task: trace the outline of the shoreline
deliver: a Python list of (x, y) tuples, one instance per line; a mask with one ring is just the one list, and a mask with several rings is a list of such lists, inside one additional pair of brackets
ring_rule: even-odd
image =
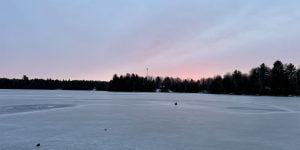
[(229, 96), (243, 96), (260, 97), (276, 97), (293, 98), (300, 98), (300, 95), (293, 95), (289, 96), (279, 95), (260, 95), (242, 94), (222, 94), (224, 93), (218, 94), (212, 93), (194, 92), (157, 92), (137, 91), (117, 91), (99, 90), (77, 90), (59, 89), (0, 89), (0, 91), (3, 90), (9, 90), (13, 91), (14, 90), (19, 91), (23, 90), (21, 91), (65, 91), (82, 92), (100, 92), (117, 93), (139, 93), (156, 94), (195, 94), (212, 95)]

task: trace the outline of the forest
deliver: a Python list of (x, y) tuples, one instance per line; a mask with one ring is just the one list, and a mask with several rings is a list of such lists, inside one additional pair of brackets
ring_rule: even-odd
[(271, 68), (263, 64), (250, 70), (249, 73), (243, 73), (237, 69), (231, 73), (228, 73), (223, 76), (218, 75), (214, 77), (196, 80), (190, 79), (184, 79), (169, 77), (162, 77), (140, 76), (136, 74), (117, 75), (115, 74), (110, 82), (102, 81), (91, 81), (77, 80), (73, 81), (69, 80), (35, 79), (30, 79), (24, 75), (22, 79), (14, 79), (0, 78), (0, 89), (46, 89), (53, 90), (57, 89), (68, 90), (91, 90), (108, 91), (131, 92), (167, 92), (190, 93), (201, 93), (222, 94), (245, 95), (268, 95), (281, 96), (300, 95), (300, 68), (297, 69), (292, 63), (284, 64), (280, 61), (275, 61), (272, 68)]
[(215, 77), (197, 80), (189, 79), (184, 79), (168, 77), (142, 77), (135, 74), (127, 74), (123, 76), (114, 75), (112, 80), (108, 83), (108, 91), (124, 91), (155, 92), (171, 92), (194, 93), (202, 93), (223, 94), (246, 95), (279, 95), (277, 96), (299, 95), (300, 93), (299, 86), (300, 88), (300, 69), (298, 69), (292, 64), (284, 64), (280, 61), (276, 61), (271, 69), (263, 63), (258, 67), (251, 69), (248, 74), (243, 73), (238, 70), (233, 71), (232, 73), (228, 73), (223, 76), (217, 75)]
[(25, 75), (20, 79), (14, 79), (0, 78), (0, 89), (35, 89), (56, 90), (106, 90), (107, 88), (108, 83), (104, 81), (94, 81), (74, 80), (59, 80), (45, 79), (47, 80), (41, 79), (30, 79), (26, 76)]

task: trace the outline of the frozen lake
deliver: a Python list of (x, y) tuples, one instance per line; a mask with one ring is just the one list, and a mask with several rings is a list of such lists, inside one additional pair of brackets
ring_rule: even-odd
[[(193, 94), (155, 93), (119, 93), (88, 91), (49, 91), (27, 90), (0, 90), (0, 150), (30, 150), (34, 149), (49, 150), (84, 150), (100, 149), (107, 150), (299, 150), (300, 146), (300, 97), (263, 97)], [(36, 143), (41, 143), (41, 147), (35, 148)], [(178, 101), (178, 106), (173, 105)]]

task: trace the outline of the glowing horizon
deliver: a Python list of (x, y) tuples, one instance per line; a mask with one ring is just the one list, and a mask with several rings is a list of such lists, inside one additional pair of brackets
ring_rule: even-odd
[(19, 78), (24, 75), (34, 78), (72, 79), (97, 80), (110, 80), (114, 74), (136, 73), (140, 75), (145, 75), (148, 66), (150, 76), (167, 76), (198, 79), (219, 75), (223, 75), (236, 69), (246, 73), (252, 68), (264, 63), (271, 67), (274, 61), (280, 60), (284, 63), (292, 63), (299, 68), (300, 62), (300, 44), (298, 40), (300, 36), (300, 11), (299, 7), (300, 1), (293, 0), (289, 1), (275, 0), (271, 2), (267, 0), (255, 0), (251, 1), (233, 0), (224, 1), (220, 0), (180, 1), (162, 0), (140, 1), (136, 0), (120, 1), (98, 1), (94, 0), (78, 1), (67, 0), (55, 1), (49, 0), (39, 1), (5, 0), (0, 2), (0, 66), (1, 72), (0, 77)]

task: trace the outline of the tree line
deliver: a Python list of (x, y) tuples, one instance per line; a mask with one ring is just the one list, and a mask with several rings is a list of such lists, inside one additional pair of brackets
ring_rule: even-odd
[(106, 90), (108, 85), (108, 83), (103, 81), (95, 81), (75, 80), (59, 80), (45, 79), (47, 80), (41, 79), (30, 79), (25, 75), (20, 79), (14, 79), (0, 78), (0, 89), (36, 89), (57, 90), (57, 89), (64, 90)]
[(218, 75), (214, 77), (197, 80), (189, 79), (184, 79), (168, 77), (153, 77), (149, 76), (145, 77), (134, 74), (128, 74), (119, 76), (115, 74), (110, 82), (102, 81), (69, 80), (35, 79), (30, 79), (24, 75), (22, 79), (14, 79), (0, 78), (0, 89), (47, 89), (52, 90), (56, 89), (69, 90), (92, 90), (111, 91), (134, 92), (171, 92), (194, 93), (200, 93), (198, 92), (215, 94), (256, 95), (300, 95), (300, 68), (297, 69), (293, 64), (284, 64), (280, 61), (276, 61), (271, 69), (263, 63), (258, 67), (251, 69), (249, 73), (243, 73), (237, 69), (231, 73), (228, 73), (223, 76)]
[(258, 67), (251, 69), (248, 74), (243, 73), (238, 70), (233, 71), (232, 73), (228, 73), (223, 76), (218, 75), (212, 78), (200, 79), (201, 80), (185, 79), (183, 80), (179, 78), (165, 77), (166, 78), (158, 77), (145, 77), (139, 76), (135, 74), (118, 75), (114, 75), (113, 79), (109, 82), (108, 87), (108, 91), (124, 91), (131, 92), (129, 91), (144, 92), (152, 92), (156, 91), (165, 92), (171, 92), (194, 93), (202, 92), (202, 93), (225, 94), (230, 94), (239, 95), (243, 94), (248, 95), (276, 95), (280, 96), (295, 95), (300, 95), (300, 69), (296, 69), (296, 67), (292, 64), (284, 64), (280, 61), (276, 61), (271, 69), (263, 63)]

